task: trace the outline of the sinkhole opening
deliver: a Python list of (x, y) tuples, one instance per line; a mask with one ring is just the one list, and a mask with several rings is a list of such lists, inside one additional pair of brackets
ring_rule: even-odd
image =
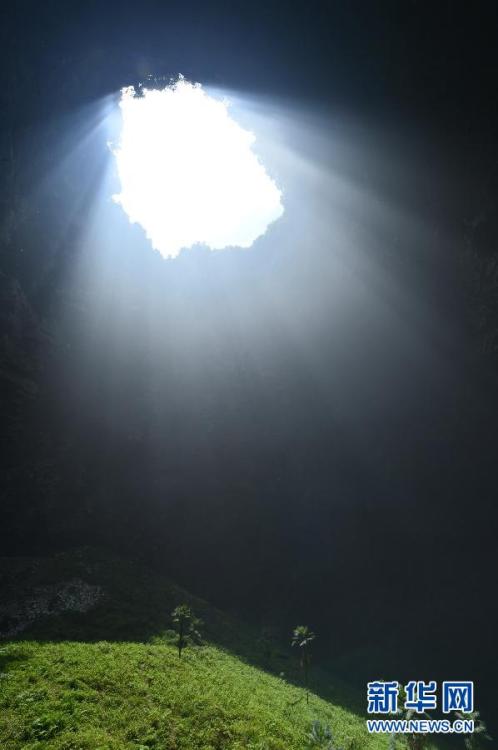
[(154, 247), (166, 258), (175, 258), (182, 249), (202, 244), (214, 250), (230, 247), (249, 248), (283, 212), (282, 194), (253, 149), (255, 135), (238, 124), (230, 114), (228, 101), (211, 96), (198, 82), (194, 84), (181, 77), (162, 89), (124, 88), (121, 92), (120, 106), (122, 126), (119, 143), (112, 148), (122, 191), (112, 198), (123, 208), (131, 222), (139, 224)]

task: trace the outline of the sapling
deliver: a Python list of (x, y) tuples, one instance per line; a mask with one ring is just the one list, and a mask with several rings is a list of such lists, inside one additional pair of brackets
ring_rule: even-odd
[(307, 742), (306, 746), (307, 750), (341, 750), (334, 745), (333, 736), (329, 726), (317, 720), (312, 722), (310, 731), (307, 736)]
[(300, 665), (303, 673), (306, 692), (306, 702), (309, 703), (309, 674), (311, 653), (310, 652), (310, 645), (317, 636), (307, 627), (309, 626), (301, 625), (294, 629), (292, 637), (292, 646), (297, 646), (300, 650)]
[(486, 725), (480, 716), (479, 711), (464, 714), (464, 713), (457, 711), (455, 713), (456, 717), (462, 721), (465, 720), (472, 720), (474, 723), (473, 733), (464, 735), (464, 743), (467, 750), (478, 750), (482, 745), (481, 739), (492, 740), (491, 736), (488, 734)]
[[(397, 737), (403, 739), (406, 743), (408, 750), (426, 750), (430, 743), (430, 739), (429, 734), (417, 732), (413, 732), (404, 734), (394, 733), (390, 735), (390, 750), (395, 750)], [(396, 716), (402, 721), (409, 722), (415, 719), (431, 719), (430, 715), (425, 711), (420, 711), (416, 712), (414, 708), (405, 708), (406, 697), (406, 692), (404, 688), (400, 686), (399, 695), (399, 700), (401, 705), (396, 712)]]
[(179, 658), (181, 658), (183, 649), (187, 646), (189, 641), (193, 639), (200, 640), (200, 634), (199, 629), (202, 623), (202, 621), (196, 617), (188, 605), (183, 604), (176, 607), (171, 614), (177, 635), (177, 645)]
[(277, 641), (275, 630), (272, 626), (266, 626), (262, 628), (261, 634), (258, 640), (258, 645), (260, 646), (264, 660), (266, 665), (270, 666), (276, 649)]

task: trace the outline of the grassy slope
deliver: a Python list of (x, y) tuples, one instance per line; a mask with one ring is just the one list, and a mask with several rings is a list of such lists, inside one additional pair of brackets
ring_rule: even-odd
[(173, 646), (164, 644), (63, 642), (59, 643), (15, 642), (3, 647), (4, 671), (0, 701), (0, 745), (3, 750), (150, 750), (216, 750), (220, 748), (266, 750), (299, 750), (305, 746), (305, 735), (312, 720), (317, 718), (330, 724), (337, 740), (344, 748), (386, 748), (388, 739), (368, 736), (362, 719), (313, 695), (307, 706), (302, 689), (247, 664), (219, 648), (211, 646), (186, 650), (180, 661)]
[[(338, 744), (347, 750), (387, 748), (388, 738), (368, 736), (361, 713), (363, 702), (332, 676), (313, 670), (313, 686), (319, 695), (311, 695), (308, 706), (299, 679), (295, 656), (279, 646), (269, 661), (260, 651), (256, 632), (149, 571), (89, 550), (44, 559), (0, 560), (0, 598), (4, 601), (30, 596), (38, 587), (75, 579), (102, 586), (106, 596), (89, 613), (61, 613), (36, 621), (14, 641), (0, 643), (0, 750), (215, 750), (219, 749), (302, 750), (312, 719), (330, 724)], [(203, 618), (206, 646), (187, 649), (180, 661), (173, 645), (167, 642), (168, 614), (174, 606), (185, 601)]]

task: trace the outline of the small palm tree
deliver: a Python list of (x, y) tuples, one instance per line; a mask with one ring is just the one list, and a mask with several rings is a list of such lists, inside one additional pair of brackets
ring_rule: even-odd
[[(400, 687), (399, 698), (402, 706), (396, 712), (396, 716), (402, 720), (409, 721), (416, 719), (422, 718), (431, 719), (430, 715), (426, 712), (417, 712), (413, 709), (408, 709), (404, 707), (406, 699), (406, 693), (404, 688)], [(425, 750), (429, 743), (429, 735), (422, 733), (413, 733), (402, 734), (402, 738), (405, 740), (409, 750)], [(396, 738), (401, 735), (394, 733), (390, 739), (390, 750), (394, 750), (396, 746)]]
[(310, 651), (310, 645), (317, 636), (307, 627), (309, 626), (301, 625), (300, 626), (296, 626), (293, 632), (291, 644), (299, 648), (300, 650), (300, 665), (303, 672), (304, 680), (306, 691), (306, 700), (309, 704), (309, 674), (311, 654)]
[(275, 652), (277, 641), (275, 629), (271, 626), (264, 626), (262, 629), (261, 634), (258, 640), (258, 645), (259, 645), (266, 665), (271, 665), (272, 659), (275, 654)]
[(196, 618), (190, 607), (186, 603), (176, 607), (171, 614), (174, 625), (177, 632), (177, 645), (179, 658), (181, 659), (182, 651), (191, 639), (200, 640), (200, 634), (199, 629), (202, 624), (201, 620)]
[(491, 736), (488, 734), (486, 725), (480, 716), (479, 710), (471, 713), (464, 714), (456, 710), (455, 714), (458, 719), (465, 720), (474, 720), (474, 728), (473, 733), (464, 735), (464, 743), (467, 750), (475, 750), (481, 746), (481, 739), (492, 740)]
[(319, 748), (321, 750), (336, 750), (333, 741), (333, 736), (329, 726), (324, 724), (318, 720), (312, 721), (311, 729), (307, 736), (307, 744), (306, 746), (307, 750), (314, 750)]

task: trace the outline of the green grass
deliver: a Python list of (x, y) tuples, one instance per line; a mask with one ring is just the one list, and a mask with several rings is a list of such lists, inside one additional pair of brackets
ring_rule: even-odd
[(163, 643), (100, 642), (96, 643), (15, 641), (1, 646), (2, 676), (0, 683), (0, 747), (4, 750), (185, 750), (302, 750), (306, 745), (306, 735), (313, 719), (318, 719), (330, 725), (337, 743), (346, 750), (379, 749), (388, 747), (387, 737), (367, 735), (364, 719), (311, 694), (308, 706), (302, 689), (251, 665), (215, 646), (188, 648), (180, 661), (174, 646)]
[[(297, 654), (289, 646), (284, 632), (268, 653), (261, 642), (261, 632), (192, 595), (158, 573), (96, 550), (84, 549), (44, 558), (0, 558), (0, 602), (24, 602), (57, 584), (81, 581), (101, 588), (104, 596), (88, 612), (54, 611), (29, 621), (15, 639), (0, 642), (0, 750), (305, 750), (312, 721), (318, 720), (332, 728), (335, 748), (346, 750), (388, 750), (389, 737), (367, 734), (365, 723), (365, 695), (312, 663), (309, 705), (301, 681)], [(187, 603), (203, 621), (203, 646), (188, 647), (180, 660), (171, 639), (171, 612), (177, 605)]]

